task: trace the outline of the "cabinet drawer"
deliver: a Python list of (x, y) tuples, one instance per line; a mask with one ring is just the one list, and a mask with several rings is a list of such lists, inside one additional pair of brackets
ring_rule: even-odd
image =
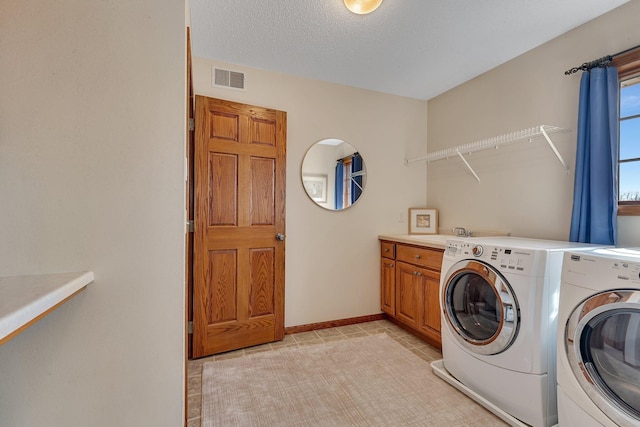
[(395, 243), (390, 242), (386, 241), (381, 241), (381, 256), (386, 258), (395, 259), (396, 255), (396, 247)]
[(443, 251), (438, 250), (402, 245), (396, 245), (396, 258), (398, 261), (402, 261), (416, 265), (426, 267), (437, 270), (441, 269), (443, 255)]

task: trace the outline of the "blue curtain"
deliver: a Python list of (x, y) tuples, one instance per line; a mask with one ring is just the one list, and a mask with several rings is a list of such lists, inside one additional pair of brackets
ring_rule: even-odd
[(619, 86), (617, 67), (597, 68), (584, 72), (581, 79), (578, 124), (578, 133), (573, 208), (570, 235), (570, 241), (577, 242), (601, 244), (615, 244), (617, 237), (617, 186)]
[(359, 198), (362, 193), (363, 176), (356, 173), (362, 172), (363, 166), (363, 161), (361, 156), (357, 152), (352, 155), (352, 175), (356, 175), (351, 180), (351, 203), (353, 204)]
[(342, 160), (338, 160), (336, 164), (335, 177), (335, 209), (343, 209), (343, 202), (344, 194), (343, 196), (344, 176), (344, 165)]

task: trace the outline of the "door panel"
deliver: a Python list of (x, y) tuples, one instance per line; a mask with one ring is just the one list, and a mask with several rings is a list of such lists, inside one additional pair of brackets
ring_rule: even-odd
[(235, 250), (209, 251), (209, 270), (212, 274), (210, 285), (210, 291), (205, 302), (206, 312), (209, 324), (214, 324), (220, 322), (235, 320), (237, 318), (236, 299), (237, 284), (236, 280), (237, 254)]
[(251, 225), (274, 225), (275, 210), (273, 189), (275, 178), (275, 163), (273, 159), (255, 158), (251, 158), (251, 165), (252, 177), (251, 182), (252, 186), (251, 191)]
[(381, 258), (381, 310), (392, 316), (396, 316), (395, 304), (395, 283), (396, 279), (395, 274), (395, 261), (385, 258)]
[(419, 283), (415, 276), (416, 267), (412, 265), (401, 262), (396, 262), (396, 315), (397, 319), (408, 325), (418, 329), (418, 323), (419, 291), (418, 287)]
[(251, 249), (251, 280), (250, 305), (250, 316), (255, 317), (274, 313), (274, 293), (271, 284), (274, 280), (274, 268), (275, 252), (271, 248)]
[(210, 130), (209, 134), (210, 138), (227, 139), (238, 143), (239, 131), (239, 116), (236, 114), (226, 113), (218, 111), (210, 111)]
[(237, 225), (237, 195), (238, 161), (237, 156), (233, 155), (212, 153), (210, 156), (210, 170), (211, 170), (209, 186), (211, 196), (209, 202), (209, 226), (222, 225)]
[(437, 341), (440, 341), (441, 319), (439, 299), (439, 290), (440, 274), (426, 269), (420, 269), (421, 275), (422, 309), (420, 324), (420, 331), (426, 335), (433, 338)]
[(284, 265), (285, 243), (276, 239), (276, 234), (285, 234), (285, 190), (286, 112), (197, 96), (196, 101), (194, 280), (194, 313), (193, 356), (198, 357), (282, 339), (284, 335)]

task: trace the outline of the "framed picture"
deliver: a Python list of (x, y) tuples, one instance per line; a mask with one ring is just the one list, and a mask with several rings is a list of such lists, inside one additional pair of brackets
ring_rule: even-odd
[(327, 175), (314, 175), (308, 174), (302, 176), (303, 184), (305, 190), (311, 199), (319, 203), (327, 203)]
[(438, 225), (437, 210), (428, 208), (409, 208), (409, 234), (438, 234)]

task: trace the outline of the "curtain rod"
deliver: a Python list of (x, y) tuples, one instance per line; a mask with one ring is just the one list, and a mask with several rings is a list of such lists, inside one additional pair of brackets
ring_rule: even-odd
[(564, 72), (565, 75), (570, 75), (576, 73), (581, 70), (585, 71), (589, 71), (593, 68), (602, 67), (607, 67), (612, 61), (614, 57), (618, 56), (636, 49), (640, 48), (640, 45), (638, 45), (622, 51), (612, 55), (608, 55), (598, 59), (588, 62), (586, 62), (581, 65), (577, 67), (574, 67)]

